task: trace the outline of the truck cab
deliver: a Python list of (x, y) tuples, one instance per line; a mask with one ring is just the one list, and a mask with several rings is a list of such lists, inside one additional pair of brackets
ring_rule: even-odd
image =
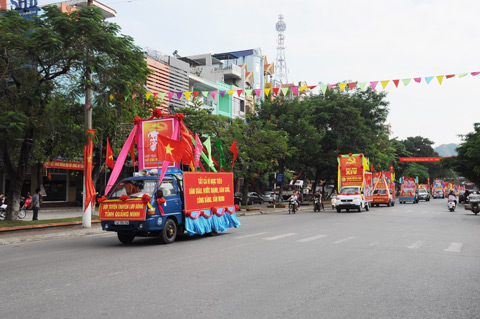
[(351, 210), (349, 209), (358, 210), (360, 213), (364, 208), (367, 212), (369, 209), (369, 203), (365, 199), (361, 186), (346, 186), (340, 188), (340, 191), (337, 196), (336, 209), (338, 213), (344, 208), (347, 212)]

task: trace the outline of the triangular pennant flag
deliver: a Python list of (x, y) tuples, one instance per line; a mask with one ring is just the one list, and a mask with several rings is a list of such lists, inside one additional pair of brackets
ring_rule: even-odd
[(204, 97), (208, 97), (208, 95), (209, 91), (202, 91), (202, 95), (204, 95)]
[(410, 83), (411, 79), (412, 78), (408, 78), (406, 79), (402, 79), (402, 81), (404, 85), (405, 86), (406, 86)]
[(299, 87), (300, 91), (301, 92), (308, 88), (308, 86), (301, 86)]
[(228, 95), (232, 95), (235, 91), (236, 90), (228, 90), (227, 93)]
[(193, 99), (195, 99), (200, 92), (198, 91), (194, 91), (193, 94)]
[(298, 87), (294, 86), (290, 88), (294, 94), (296, 97), (298, 92)]
[(210, 93), (213, 99), (217, 98), (216, 97), (217, 91), (210, 91)]
[(128, 97), (126, 94), (124, 97), (124, 101), (127, 101)]
[(185, 94), (185, 96), (187, 100), (187, 102), (190, 98), (190, 96), (192, 92), (188, 91), (183, 93)]
[(284, 96), (286, 96), (288, 92), (289, 88), (287, 87), (283, 87), (285, 88), (281, 88), (281, 90)]
[(345, 88), (347, 85), (346, 83), (342, 83), (337, 85), (339, 86), (341, 92), (343, 92)]
[(121, 101), (122, 95), (123, 94), (118, 93), (116, 95), (119, 101), (120, 99)]
[(93, 105), (90, 104), (86, 104), (86, 110), (87, 110)]
[(461, 78), (466, 76), (467, 75), (469, 74), (467, 73), (462, 73), (458, 74), (458, 77)]
[(160, 98), (162, 102), (166, 94), (166, 92), (160, 92)]
[(255, 94), (258, 98), (260, 95), (262, 90), (260, 89), (255, 89), (254, 92), (255, 90)]
[(364, 90), (367, 84), (367, 82), (358, 82), (358, 86), (359, 86), (361, 90)]
[(224, 98), (226, 91), (220, 90), (219, 92), (222, 98)]
[(170, 102), (174, 94), (174, 92), (168, 92), (168, 98)]
[(414, 78), (414, 81), (418, 83), (422, 82), (421, 81), (421, 77), (416, 77), (418, 78)]
[(444, 76), (448, 79), (454, 77), (455, 75), (456, 74), (452, 74)]
[(113, 100), (114, 96), (115, 95), (111, 94), (109, 96), (111, 102)]
[(399, 80), (400, 79), (395, 79), (397, 80), (393, 80), (394, 83), (397, 88), (398, 88)]
[(323, 95), (325, 95), (326, 91), (328, 86), (326, 85), (322, 85), (324, 84), (320, 85), (319, 85)]
[(308, 86), (309, 89), (312, 90), (316, 88), (316, 85), (312, 86)]
[(136, 99), (134, 98), (138, 95), (135, 93), (132, 94), (132, 99)]
[(149, 91), (146, 95), (146, 100), (148, 101), (150, 98), (151, 94)]
[(337, 86), (337, 84), (330, 84), (329, 83), (328, 88), (331, 89)]
[(271, 89), (269, 88), (265, 88), (264, 90), (265, 96), (268, 96), (270, 92)]
[(248, 98), (252, 93), (254, 91), (251, 89), (246, 89), (245, 92)]
[(372, 90), (375, 90), (376, 85), (377, 87), (378, 81), (371, 81), (370, 83)]
[(244, 90), (237, 90), (237, 94), (239, 98), (240, 97), (243, 91)]
[(428, 85), (434, 77), (432, 76), (428, 77), (425, 77), (425, 81), (426, 81)]
[(153, 93), (154, 99), (155, 101), (155, 99), (158, 94), (159, 93)]
[(278, 96), (280, 88), (273, 88), (274, 95)]
[(480, 74), (480, 72), (472, 72), (471, 74), (472, 76), (476, 76), (476, 75)]
[(390, 80), (383, 80), (385, 81), (381, 81), (381, 83), (384, 90), (388, 84)]
[(348, 84), (348, 85), (351, 91), (352, 90), (353, 90), (357, 83), (356, 82), (352, 82)]
[(179, 101), (181, 99), (183, 92), (179, 91), (181, 92), (176, 92), (177, 98)]
[(440, 85), (441, 85), (444, 77), (443, 75), (441, 76), (437, 76), (437, 79)]

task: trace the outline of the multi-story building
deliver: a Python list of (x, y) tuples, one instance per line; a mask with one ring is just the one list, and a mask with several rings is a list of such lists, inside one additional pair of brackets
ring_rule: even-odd
[[(151, 49), (147, 49), (146, 54), (146, 61), (149, 68), (152, 72), (148, 77), (146, 85), (148, 91), (156, 96), (157, 93), (184, 92), (188, 91), (189, 87), (189, 74), (190, 68), (189, 64), (175, 57), (166, 55)], [(168, 96), (164, 96), (161, 107), (162, 111), (168, 113), (173, 113), (178, 111), (178, 109), (185, 107), (187, 101), (183, 93), (179, 100), (176, 93), (170, 99)]]

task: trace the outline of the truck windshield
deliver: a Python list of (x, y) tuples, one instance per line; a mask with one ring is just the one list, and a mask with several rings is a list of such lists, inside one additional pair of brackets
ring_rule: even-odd
[(341, 189), (341, 193), (348, 194), (352, 194), (359, 193), (359, 188), (355, 187), (346, 187)]
[(125, 180), (120, 183), (110, 197), (111, 198), (119, 198), (123, 195), (127, 195), (132, 198), (137, 198), (141, 197), (145, 194), (152, 196), (155, 188), (156, 180)]
[(377, 189), (374, 191), (374, 195), (385, 195), (387, 194), (387, 190), (385, 189)]

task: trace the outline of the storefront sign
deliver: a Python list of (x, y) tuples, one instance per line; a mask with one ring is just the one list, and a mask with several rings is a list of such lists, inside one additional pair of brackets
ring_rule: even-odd
[(212, 173), (184, 172), (185, 198), (185, 211), (196, 211), (222, 207), (229, 207), (234, 205), (233, 173)]
[(447, 158), (451, 158), (449, 157), (399, 157), (399, 161), (402, 162), (438, 162), (442, 159)]
[(72, 170), (81, 170), (85, 169), (83, 163), (79, 162), (74, 162), (64, 161), (55, 160), (51, 161), (48, 161), (44, 163), (43, 167), (46, 168), (54, 168)]
[(99, 212), (99, 220), (136, 220), (138, 221), (145, 220), (146, 214), (146, 210), (147, 204), (140, 199), (132, 199), (124, 201), (120, 200), (111, 200), (100, 203)]

